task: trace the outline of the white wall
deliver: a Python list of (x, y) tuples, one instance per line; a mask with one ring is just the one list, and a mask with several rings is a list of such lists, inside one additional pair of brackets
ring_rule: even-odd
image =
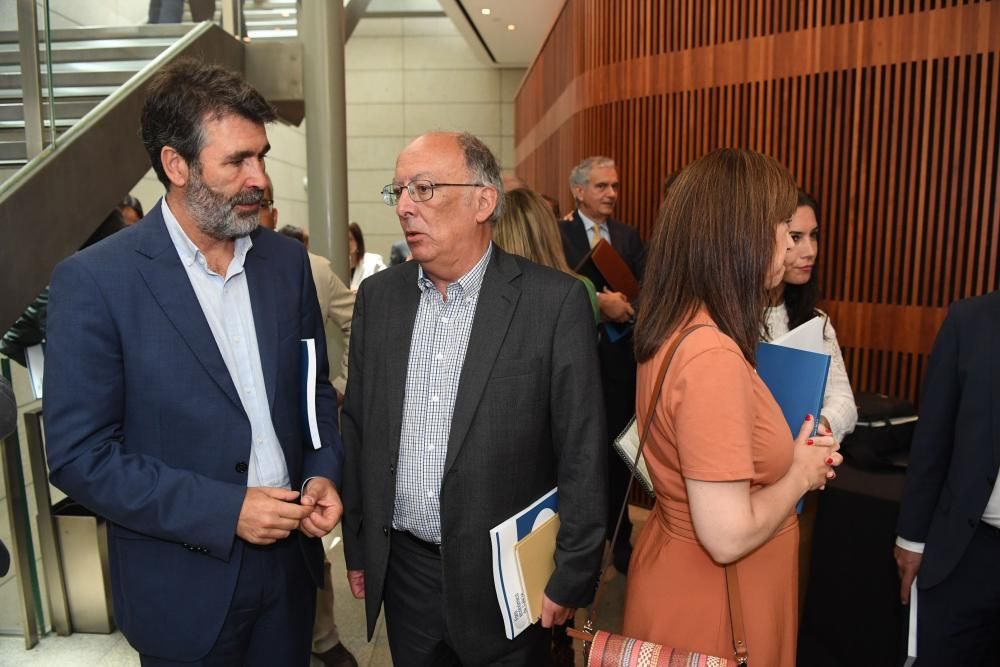
[(387, 261), (392, 243), (403, 238), (393, 209), (381, 203), (380, 189), (392, 181), (397, 154), (414, 137), (431, 130), (465, 130), (480, 136), (492, 149), (506, 171), (514, 169), (513, 132), (513, 98), (525, 70), (490, 68), (479, 60), (448, 18), (363, 18), (346, 47), (346, 84), (350, 218), (362, 226), (368, 250), (382, 255)]

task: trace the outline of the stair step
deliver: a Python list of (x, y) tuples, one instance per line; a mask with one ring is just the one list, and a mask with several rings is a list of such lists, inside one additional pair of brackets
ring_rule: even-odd
[[(119, 86), (124, 83), (147, 64), (147, 61), (125, 60), (121, 61), (94, 63), (62, 63), (53, 65), (53, 83), (57, 87)], [(5, 65), (0, 67), (0, 89), (22, 88), (22, 75), (19, 67)], [(43, 72), (41, 77), (43, 89), (47, 86), (47, 74)]]
[[(75, 99), (80, 101), (93, 98), (100, 100), (114, 92), (118, 87), (117, 85), (105, 86), (58, 86), (54, 87), (54, 95), (57, 105), (61, 101)], [(22, 97), (22, 91), (20, 87), (4, 89), (0, 86), (0, 102), (21, 101)], [(42, 96), (47, 104), (48, 91), (43, 82)]]
[[(111, 40), (106, 44), (98, 42), (89, 44), (76, 42), (63, 44), (53, 50), (52, 63), (59, 63), (151, 60), (175, 43), (171, 40), (157, 40)], [(20, 54), (8, 45), (0, 45), (0, 66), (20, 66)], [(44, 65), (47, 56), (44, 51), (39, 52), (39, 61)]]
[[(130, 39), (151, 37), (172, 38), (176, 39), (186, 34), (197, 24), (189, 23), (177, 24), (146, 24), (134, 26), (110, 26), (75, 28), (66, 28), (53, 30), (51, 34), (53, 43), (72, 41)], [(18, 44), (18, 36), (16, 30), (0, 31), (0, 44)], [(44, 42), (43, 32), (39, 30), (39, 44)]]
[[(104, 97), (92, 97), (88, 98), (55, 99), (55, 114), (57, 118), (81, 118), (99, 103)], [(15, 100), (0, 100), (0, 121), (23, 121), (23, 104), (21, 99)], [(48, 115), (47, 102), (43, 114)]]

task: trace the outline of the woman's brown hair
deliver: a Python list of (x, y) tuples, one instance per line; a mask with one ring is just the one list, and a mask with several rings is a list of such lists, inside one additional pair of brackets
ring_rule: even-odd
[(493, 227), (493, 241), (507, 252), (522, 256), (532, 261), (574, 275), (566, 262), (560, 233), (557, 222), (550, 206), (541, 196), (527, 189), (519, 188), (505, 193), (503, 213)]
[(681, 171), (669, 188), (648, 247), (639, 313), (635, 329), (635, 357), (640, 363), (653, 357), (665, 340), (688, 321), (703, 304), (721, 332), (732, 338), (748, 361), (753, 364), (768, 300), (768, 278), (775, 252), (776, 224), (789, 220), (797, 207), (797, 186), (788, 171), (771, 157), (741, 149), (720, 149), (697, 160)]

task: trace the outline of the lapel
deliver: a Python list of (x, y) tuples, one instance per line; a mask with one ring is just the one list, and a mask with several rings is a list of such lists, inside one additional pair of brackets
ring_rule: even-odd
[(494, 245), (492, 256), (484, 276), (459, 384), (449, 437), (447, 455), (442, 475), (447, 475), (463, 445), (500, 349), (505, 338), (520, 296), (520, 290), (510, 283), (521, 274), (513, 258)]
[[(399, 275), (398, 282), (389, 286), (385, 308), (373, 311), (374, 318), (368, 318), (369, 323), (376, 325), (386, 322), (400, 321), (401, 327), (386, 326), (382, 346), (385, 356), (388, 376), (392, 380), (382, 389), (386, 403), (389, 421), (389, 441), (393, 449), (393, 461), (397, 458), (400, 439), (404, 406), (406, 380), (412, 336), (420, 300), (420, 292), (417, 286), (418, 262), (412, 261), (403, 264), (399, 269), (395, 269)], [(373, 308), (375, 304), (366, 304), (366, 308)]]
[(605, 222), (609, 234), (610, 242), (613, 248), (620, 253), (620, 250), (622, 246), (622, 240), (620, 236), (620, 230), (616, 222), (609, 217)]
[(244, 266), (247, 279), (259, 355), (269, 406), (273, 412), (276, 390), (278, 366), (278, 339), (275, 285), (272, 273), (269, 281), (268, 260), (261, 234), (257, 231), (252, 234), (253, 246), (246, 255)]
[(574, 211), (572, 220), (566, 225), (567, 233), (567, 239), (571, 243), (572, 251), (572, 261), (570, 262), (571, 269), (580, 262), (590, 249), (590, 244), (587, 235), (585, 226), (580, 216), (578, 211)]
[(209, 375), (240, 411), (243, 407), (214, 337), (167, 230), (161, 211), (159, 201), (150, 213), (139, 224), (142, 232), (136, 250), (150, 261), (139, 263), (139, 271), (157, 303)]

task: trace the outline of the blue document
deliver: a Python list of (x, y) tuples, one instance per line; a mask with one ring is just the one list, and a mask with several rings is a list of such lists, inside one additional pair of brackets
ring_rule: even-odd
[(823, 400), (829, 370), (830, 356), (761, 341), (757, 346), (756, 357), (758, 374), (767, 386), (781, 409), (790, 429), (793, 438), (797, 437), (807, 415), (812, 414), (815, 420), (813, 431), (815, 435)]
[[(772, 343), (762, 342), (757, 345), (756, 357), (758, 374), (767, 386), (778, 404), (789, 426), (792, 437), (796, 438), (807, 415), (812, 414), (815, 421), (811, 435), (816, 435), (830, 363), (830, 355), (807, 351)], [(796, 504), (796, 513), (801, 514), (803, 507), (803, 499)]]
[(519, 567), (515, 545), (541, 526), (558, 512), (558, 489), (554, 488), (530, 505), (493, 528), (490, 533), (495, 590), (502, 617), (507, 638), (511, 640), (532, 624), (527, 593), (524, 589)]

